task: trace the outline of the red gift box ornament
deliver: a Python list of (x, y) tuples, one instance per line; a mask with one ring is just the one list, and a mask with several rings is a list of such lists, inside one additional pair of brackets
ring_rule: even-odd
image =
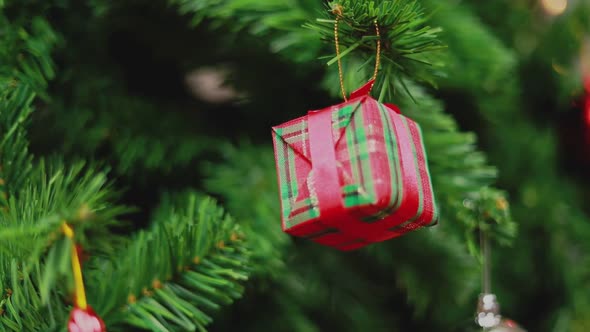
[(309, 111), (307, 115), (272, 128), (282, 213), (282, 229), (291, 235), (308, 238), (318, 243), (342, 250), (354, 250), (375, 242), (387, 240), (424, 226), (436, 223), (438, 215), (434, 199), (420, 127), (415, 122), (401, 114), (396, 106), (379, 103), (369, 95), (375, 80), (371, 80), (358, 90), (352, 93), (350, 99), (340, 104), (314, 111)]
[(435, 224), (438, 218), (420, 127), (412, 120), (402, 115), (395, 105), (379, 103), (369, 95), (374, 83), (379, 66), (381, 43), (378, 23), (374, 21), (377, 38), (377, 51), (375, 69), (372, 79), (346, 99), (338, 41), (338, 24), (341, 14), (341, 8), (335, 20), (334, 33), (340, 85), (345, 102), (316, 111), (309, 111), (307, 115), (272, 128), (281, 204), (282, 230), (295, 236), (308, 238), (318, 243), (342, 250), (358, 249), (371, 243), (385, 241), (424, 226)]
[(399, 113), (396, 107), (379, 103), (367, 94), (372, 81), (352, 95), (349, 101), (317, 111), (311, 111), (305, 116), (272, 128), (282, 210), (282, 225), (285, 232), (297, 236), (310, 238), (316, 242), (343, 250), (357, 249), (370, 243), (384, 241), (437, 221), (437, 213), (420, 128), (415, 122)]

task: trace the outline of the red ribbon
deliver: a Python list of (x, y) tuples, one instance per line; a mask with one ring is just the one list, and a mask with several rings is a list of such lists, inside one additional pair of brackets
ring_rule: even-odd
[[(403, 199), (399, 209), (390, 216), (373, 224), (364, 223), (351, 216), (344, 206), (344, 201), (342, 195), (342, 187), (339, 180), (335, 148), (332, 131), (332, 113), (343, 105), (341, 104), (318, 111), (309, 111), (308, 116), (308, 126), (311, 158), (313, 166), (312, 183), (310, 187), (316, 189), (317, 204), (320, 210), (320, 218), (322, 223), (346, 233), (334, 233), (323, 236), (315, 241), (327, 245), (336, 246), (340, 249), (348, 250), (365, 245), (363, 241), (370, 242), (380, 242), (401, 235), (417, 225), (408, 225), (398, 232), (392, 232), (391, 229), (415, 217), (419, 207), (419, 198), (417, 192), (410, 190), (404, 190)], [(412, 138), (408, 135), (401, 135), (407, 132), (400, 118), (392, 117), (395, 130), (398, 136), (403, 177), (400, 184), (405, 188), (414, 187), (418, 180), (414, 161), (412, 149)], [(349, 102), (357, 102), (356, 98), (363, 96), (367, 98), (373, 82), (371, 81), (353, 93)], [(366, 107), (372, 108), (377, 107), (377, 102), (370, 98), (364, 101)], [(349, 238), (352, 242), (340, 246), (344, 237)], [(395, 112), (400, 112), (395, 106)]]
[[(353, 250), (367, 245), (372, 237), (367, 231), (367, 227), (351, 216), (345, 208), (337, 166), (335, 147), (332, 130), (332, 113), (343, 106), (341, 104), (320, 110), (308, 112), (308, 124), (311, 160), (313, 164), (312, 184), (310, 187), (315, 189), (322, 223), (339, 231), (332, 234), (328, 234), (314, 240), (322, 244), (336, 247), (341, 250)], [(351, 93), (350, 100), (344, 104), (355, 102), (357, 98), (363, 98), (368, 96), (374, 84), (374, 80), (370, 80), (363, 86)]]
[[(320, 211), (321, 222), (339, 230), (346, 229), (348, 234), (358, 234), (361, 230), (358, 228), (357, 221), (349, 215), (344, 206), (339, 178), (336, 164), (335, 143), (333, 139), (332, 128), (332, 116), (333, 108), (317, 111), (310, 111), (308, 114), (308, 125), (311, 159), (313, 162), (312, 188), (316, 189), (316, 194)], [(349, 243), (342, 243), (343, 238), (343, 233), (335, 233), (323, 236), (315, 241), (323, 244), (332, 246), (360, 244), (363, 241), (359, 241), (352, 237), (348, 238)]]

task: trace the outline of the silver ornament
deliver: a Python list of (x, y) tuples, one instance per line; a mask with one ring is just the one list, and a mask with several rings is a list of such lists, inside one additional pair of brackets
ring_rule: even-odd
[(480, 327), (485, 328), (491, 328), (499, 325), (501, 321), (500, 308), (499, 304), (497, 300), (496, 295), (492, 294), (481, 294), (479, 298), (477, 311), (476, 318), (476, 322)]

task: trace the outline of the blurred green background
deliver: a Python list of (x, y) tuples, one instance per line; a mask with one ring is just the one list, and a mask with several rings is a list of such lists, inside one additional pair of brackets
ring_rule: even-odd
[[(243, 229), (250, 255), (246, 266), (249, 276), (239, 300), (213, 311), (210, 331), (478, 331), (474, 318), (480, 286), (481, 259), (477, 234), (481, 228), (492, 238), (492, 286), (504, 314), (529, 331), (590, 332), (590, 110), (583, 110), (583, 77), (590, 77), (590, 2), (586, 0), (522, 0), (464, 1), (452, 0), (340, 1), (357, 30), (342, 28), (343, 50), (372, 33), (370, 22), (374, 18), (383, 23), (384, 58), (374, 94), (396, 104), (423, 127), (435, 193), (442, 212), (439, 225), (355, 252), (343, 253), (282, 234), (270, 127), (341, 101), (336, 65), (325, 65), (334, 55), (331, 21), (330, 3), (317, 0), (88, 0), (0, 1), (0, 88), (8, 91), (20, 81), (36, 93), (31, 117), (20, 122), (7, 116), (9, 108), (0, 108), (6, 117), (2, 135), (8, 135), (11, 122), (26, 126), (26, 138), (35, 163), (46, 158), (62, 159), (64, 169), (82, 159), (109, 171), (108, 178), (119, 197), (106, 200), (104, 206), (123, 204), (134, 208), (113, 219), (127, 221), (113, 231), (123, 244), (108, 244), (109, 232), (82, 240), (89, 248), (98, 240), (107, 260), (123, 255), (116, 249), (129, 247), (138, 229), (148, 229), (169, 216), (157, 208), (164, 193), (192, 190), (215, 197)], [(343, 58), (345, 85), (349, 92), (370, 77), (375, 53), (374, 40), (368, 38)], [(121, 289), (120, 281), (104, 276), (106, 270), (97, 267), (88, 272), (88, 289)], [(7, 181), (8, 195), (18, 201), (22, 185)], [(7, 178), (20, 172), (10, 168), (11, 155), (4, 154), (2, 161)], [(22, 310), (44, 313), (48, 307), (23, 301)], [(0, 264), (0, 282), (14, 282), (6, 265)], [(106, 322), (121, 322), (111, 310), (98, 310)], [(130, 323), (112, 325), (108, 331), (131, 331)], [(56, 312), (58, 331), (68, 310)], [(0, 331), (11, 331), (7, 312)], [(16, 256), (9, 251), (0, 251), (5, 262)], [(28, 57), (36, 59), (34, 67), (22, 65)], [(57, 301), (51, 305), (66, 308), (68, 303)]]

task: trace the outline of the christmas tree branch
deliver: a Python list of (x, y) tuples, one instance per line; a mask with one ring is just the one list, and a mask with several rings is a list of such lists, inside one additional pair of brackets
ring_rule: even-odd
[(32, 103), (37, 95), (46, 96), (47, 80), (52, 78), (54, 74), (50, 52), (57, 42), (58, 38), (45, 20), (37, 17), (29, 20), (25, 29), (22, 22), (12, 23), (0, 11), (0, 26), (6, 27), (2, 31), (3, 44), (0, 53), (0, 172), (4, 201), (7, 205), (6, 199), (11, 193), (21, 187), (32, 168), (32, 157), (28, 151), (28, 143), (25, 137), (26, 131), (24, 126), (33, 110)]
[[(371, 1), (362, 2), (345, 0), (330, 2), (325, 18), (317, 19), (315, 24), (306, 24), (305, 26), (319, 33), (327, 44), (334, 44), (334, 26), (336, 17), (340, 20), (339, 29), (339, 46), (344, 49), (355, 46), (355, 54), (362, 54), (364, 57), (362, 67), (374, 65), (377, 51), (376, 43), (377, 35), (375, 24), (378, 26), (382, 43), (381, 52), (381, 70), (387, 72), (386, 79), (376, 81), (380, 94), (392, 99), (396, 79), (401, 81), (405, 77), (411, 77), (413, 81), (435, 83), (434, 79), (441, 64), (439, 51), (445, 48), (438, 35), (442, 29), (428, 26), (429, 17), (425, 13), (423, 6), (417, 1), (413, 0), (403, 1), (385, 1), (381, 2)], [(331, 65), (335, 64), (338, 56), (334, 56), (327, 64)], [(345, 52), (341, 52), (341, 58), (345, 57)]]
[(468, 201), (476, 201), (479, 206), (485, 206), (485, 212), (488, 216), (487, 220), (494, 225), (491, 231), (492, 237), (504, 244), (509, 244), (516, 236), (517, 228), (508, 210), (508, 201), (504, 192), (491, 187), (497, 176), (497, 170), (487, 164), (486, 156), (476, 149), (476, 135), (459, 131), (457, 124), (453, 118), (444, 112), (444, 108), (441, 102), (425, 93), (424, 89), (410, 82), (407, 87), (413, 96), (421, 102), (415, 103), (409, 98), (398, 98), (400, 107), (406, 115), (413, 119), (421, 125), (424, 137), (424, 143), (429, 153), (428, 158), (434, 188), (439, 192), (444, 192), (444, 196), (438, 195), (438, 200), (445, 217), (445, 228), (452, 229), (454, 234), (464, 235), (467, 248), (475, 257), (479, 256), (478, 238), (473, 236), (479, 228), (483, 208), (474, 208), (474, 204), (467, 204)]
[[(237, 40), (241, 32), (246, 32), (269, 41), (269, 48), (274, 52), (279, 52), (291, 61), (304, 62), (316, 60), (323, 46), (317, 42), (317, 33), (309, 29), (301, 29), (302, 25), (312, 16), (322, 9), (321, 1), (304, 1), (294, 2), (279, 0), (258, 1), (254, 0), (228, 0), (216, 1), (208, 0), (204, 1), (190, 0), (167, 0), (170, 4), (177, 8), (180, 14), (190, 16), (193, 27), (204, 22), (212, 22), (208, 24), (213, 29), (229, 26), (231, 33), (225, 37)], [(230, 20), (233, 24), (224, 24)]]
[[(240, 224), (252, 242), (257, 244), (258, 250), (252, 253), (253, 271), (254, 276), (283, 279), (285, 271), (284, 256), (288, 251), (292, 244), (289, 236), (282, 232), (277, 223), (278, 199), (278, 188), (275, 177), (267, 176), (274, 171), (274, 160), (270, 146), (262, 147), (247, 142), (237, 147), (230, 144), (220, 145), (223, 162), (219, 163), (208, 163), (203, 166), (207, 175), (205, 186), (208, 191), (223, 198), (229, 211), (240, 220)], [(253, 202), (251, 197), (257, 197)]]
[[(63, 70), (70, 74), (58, 82), (60, 88), (72, 92), (63, 96), (55, 96), (45, 120), (51, 124), (42, 137), (37, 139), (57, 147), (62, 153), (80, 155), (90, 158), (100, 151), (109, 151), (114, 173), (125, 175), (135, 175), (142, 174), (141, 178), (155, 175), (170, 175), (182, 168), (190, 168), (195, 164), (198, 157), (214, 149), (218, 140), (201, 134), (197, 130), (198, 120), (187, 119), (191, 114), (182, 113), (170, 106), (156, 105), (143, 98), (129, 94), (116, 73), (100, 73), (97, 69), (87, 65), (74, 65)], [(98, 75), (105, 76), (100, 80), (93, 80)], [(76, 83), (81, 81), (88, 82), (82, 85)]]
[[(2, 182), (2, 203), (0, 215), (1, 238), (0, 263), (0, 330), (21, 331), (47, 327), (47, 322), (53, 320), (53, 314), (42, 313), (36, 309), (41, 302), (38, 290), (34, 285), (35, 274), (29, 273), (22, 273), (23, 263), (17, 249), (30, 242), (30, 237), (22, 239), (19, 235), (25, 231), (10, 218), (16, 213), (13, 206), (15, 201), (13, 195), (24, 187), (33, 168), (32, 157), (29, 153), (24, 124), (32, 110), (32, 102), (37, 94), (43, 95), (47, 79), (53, 75), (49, 52), (56, 42), (56, 38), (46, 21), (34, 17), (25, 28), (23, 22), (11, 22), (0, 11), (0, 24), (3, 28), (2, 34), (3, 44), (0, 53), (0, 163)], [(55, 298), (51, 298), (48, 302), (55, 302)], [(32, 265), (34, 269), (40, 267)]]
[[(88, 248), (97, 252), (109, 252), (117, 238), (111, 237), (107, 243), (104, 236), (116, 216), (127, 210), (107, 203), (114, 196), (108, 186), (105, 174), (81, 163), (68, 167), (56, 160), (33, 162), (33, 157), (28, 151), (26, 129), (36, 96), (46, 99), (47, 80), (54, 76), (50, 53), (58, 38), (44, 19), (35, 18), (18, 23), (9, 22), (5, 17), (0, 15), (0, 19), (6, 28), (3, 32), (7, 42), (0, 56), (0, 154), (4, 200), (0, 217), (0, 327), (12, 331), (27, 331), (42, 330), (63, 322), (65, 308), (59, 303), (69, 291), (60, 281), (70, 276), (69, 262), (71, 241), (65, 241), (60, 231), (61, 224), (66, 221), (79, 230), (77, 241), (86, 243), (84, 236), (96, 236), (104, 240), (94, 241)], [(24, 24), (30, 31), (18, 25)]]
[[(120, 237), (110, 234), (109, 227), (115, 224), (115, 217), (129, 210), (122, 207), (114, 206), (109, 203), (114, 197), (108, 187), (105, 174), (97, 172), (81, 163), (67, 170), (62, 163), (55, 162), (48, 166), (42, 162), (32, 170), (26, 185), (9, 199), (8, 211), (0, 219), (0, 261), (0, 277), (12, 294), (9, 300), (12, 308), (2, 319), (3, 323), (32, 324), (30, 321), (18, 318), (26, 312), (48, 312), (48, 305), (63, 300), (63, 294), (69, 294), (69, 288), (60, 282), (71, 278), (70, 257), (71, 243), (61, 232), (61, 225), (66, 222), (76, 229), (76, 243), (80, 243), (88, 250), (98, 255), (112, 254)], [(47, 320), (39, 321), (41, 327), (45, 323), (55, 322), (55, 318), (48, 314)], [(18, 277), (11, 272), (14, 268), (18, 268)], [(27, 325), (16, 325), (20, 329)]]
[[(579, 77), (572, 73), (558, 75), (552, 71), (553, 79), (536, 79), (536, 75), (522, 74), (521, 70), (532, 63), (544, 63), (548, 69), (570, 61), (578, 55), (571, 53), (578, 48), (573, 46), (581, 39), (585, 10), (579, 5), (571, 10), (569, 20), (558, 20), (541, 36), (537, 33), (539, 43), (534, 49), (510, 48), (481, 25), (481, 19), (471, 11), (478, 10), (485, 21), (498, 21), (498, 17), (490, 17), (491, 6), (503, 8), (508, 16), (501, 17), (505, 44), (518, 44), (513, 37), (513, 30), (525, 19), (534, 19), (535, 13), (510, 3), (490, 3), (472, 8), (459, 7), (433, 0), (428, 0), (428, 6), (440, 8), (440, 15), (434, 17), (435, 23), (446, 26), (445, 41), (450, 45), (449, 67), (455, 74), (440, 82), (443, 89), (461, 89), (464, 99), (475, 101), (474, 109), (486, 123), (485, 137), (494, 144), (489, 158), (505, 165), (499, 180), (514, 193), (513, 215), (519, 220), (521, 234), (535, 234), (534, 237), (521, 236), (513, 248), (524, 258), (514, 262), (513, 268), (502, 268), (502, 273), (509, 276), (526, 275), (521, 266), (538, 253), (537, 243), (543, 243), (556, 259), (549, 258), (541, 267), (537, 262), (533, 271), (561, 271), (558, 280), (567, 280), (570, 285), (581, 284), (590, 278), (590, 247), (586, 240), (590, 233), (584, 193), (579, 191), (572, 178), (564, 173), (563, 163), (569, 157), (561, 152), (564, 146), (553, 126), (563, 121), (562, 113), (547, 116), (545, 108), (558, 112), (570, 109), (566, 107), (547, 107), (548, 101), (542, 98), (527, 106), (525, 97), (533, 91), (538, 96), (551, 96), (556, 104), (565, 94), (570, 104), (573, 90), (565, 81), (574, 79), (579, 87)], [(561, 315), (582, 317), (584, 309), (589, 307), (588, 297), (577, 291), (568, 291), (566, 286), (555, 286), (559, 281), (549, 280), (552, 292), (567, 292), (572, 300), (571, 304), (561, 308)], [(520, 284), (537, 290), (543, 287), (539, 284), (531, 284), (527, 278), (521, 278)], [(504, 229), (488, 226), (488, 231), (500, 231)], [(482, 52), (478, 45), (486, 45), (486, 52)], [(505, 286), (497, 285), (501, 293)], [(575, 30), (563, 27), (570, 24)], [(575, 330), (575, 322), (568, 329)], [(469, 84), (475, 80), (482, 84)], [(572, 270), (566, 266), (578, 266)], [(497, 234), (494, 238), (503, 238)], [(564, 326), (569, 324), (563, 320)]]
[[(88, 274), (91, 280), (89, 292), (95, 301), (94, 306), (103, 316), (111, 330), (126, 330), (125, 325), (160, 331), (193, 330), (205, 331), (205, 327), (212, 321), (210, 313), (240, 297), (243, 290), (241, 283), (248, 278), (249, 253), (242, 233), (233, 220), (220, 209), (213, 200), (190, 192), (181, 195), (167, 196), (154, 215), (154, 223), (151, 229), (139, 233), (120, 254), (117, 259), (96, 264), (94, 269)], [(112, 282), (100, 282), (106, 279)]]

